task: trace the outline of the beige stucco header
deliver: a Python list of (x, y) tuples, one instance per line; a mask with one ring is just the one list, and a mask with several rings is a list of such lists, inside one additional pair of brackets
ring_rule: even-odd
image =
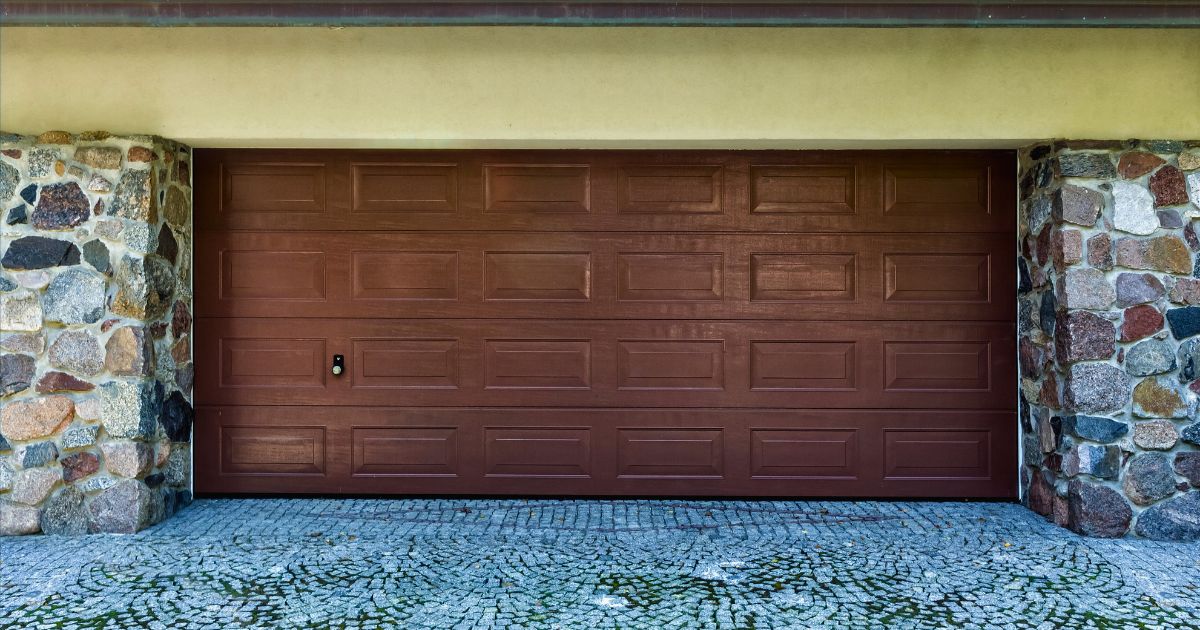
[(771, 147), (1012, 146), (1038, 138), (1200, 138), (1200, 30), (910, 29), (373, 28), (343, 29), (180, 28), (176, 29), (58, 28), (0, 28), (0, 128), (29, 133), (53, 128), (160, 134), (200, 146), (576, 147), (657, 146)]

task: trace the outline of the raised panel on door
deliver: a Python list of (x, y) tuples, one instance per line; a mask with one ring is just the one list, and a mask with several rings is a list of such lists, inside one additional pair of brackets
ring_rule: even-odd
[(755, 252), (750, 254), (749, 287), (749, 298), (752, 303), (763, 304), (778, 302), (839, 303), (870, 299), (870, 296), (861, 295), (858, 279), (859, 268), (870, 263), (860, 262), (858, 253), (772, 252)]
[(618, 214), (662, 214), (671, 215), (722, 214), (726, 212), (723, 196), (724, 173), (722, 167), (713, 165), (649, 165), (630, 164), (618, 166)]
[(842, 341), (825, 340), (817, 341), (771, 341), (751, 339), (748, 346), (751, 389), (761, 391), (811, 391), (834, 390), (856, 391), (859, 385), (860, 373), (858, 355), (864, 351), (858, 348), (859, 342), (854, 340)]
[(655, 477), (686, 478), (721, 478), (724, 474), (725, 451), (722, 428), (689, 429), (685, 428), (618, 428), (617, 466), (618, 476), (624, 478)]
[(458, 212), (458, 190), (459, 164), (450, 163), (389, 162), (352, 162), (351, 167), (351, 213), (373, 213), (381, 215), (405, 216), (415, 214), (454, 214)]
[(591, 212), (591, 168), (585, 164), (485, 164), (484, 169), (485, 190), (484, 213), (587, 214)]
[(751, 476), (755, 478), (829, 479), (856, 478), (861, 474), (861, 451), (859, 447), (859, 430), (855, 428), (825, 429), (819, 428), (785, 428), (777, 429), (755, 428), (750, 430), (751, 440)]
[(779, 165), (755, 164), (750, 169), (750, 188), (749, 213), (760, 215), (855, 215), (858, 211), (858, 188), (859, 174), (853, 164), (833, 165), (811, 164)]
[(487, 339), (483, 341), (484, 380), (486, 389), (591, 389), (592, 364), (590, 339)]
[(370, 426), (366, 427), (354, 427), (351, 432), (352, 475), (356, 477), (458, 477), (458, 431), (456, 427), (434, 426), (425, 427), (417, 426)]
[(217, 293), (221, 300), (230, 301), (248, 300), (309, 301), (325, 302), (328, 298), (327, 289), (328, 275), (326, 254), (322, 251), (308, 251), (289, 249), (267, 250), (240, 250), (231, 249), (219, 251), (219, 276)]
[(679, 390), (724, 390), (726, 381), (725, 368), (726, 343), (724, 338), (717, 339), (704, 338), (687, 340), (677, 339), (664, 340), (650, 339), (616, 339), (617, 363), (617, 388), (625, 390), (658, 390), (662, 391)]
[(552, 318), (585, 319), (632, 318), (830, 320), (1011, 320), (1015, 304), (1012, 244), (1008, 236), (971, 234), (764, 235), (483, 233), (365, 233), (203, 232), (198, 235), (197, 277), (198, 315), (246, 317), (461, 318)]
[(986, 229), (991, 231), (1011, 233), (1012, 212), (1016, 202), (1016, 162), (1010, 154), (1000, 153), (977, 155), (948, 152), (924, 154), (914, 153), (879, 154), (871, 160), (882, 170), (882, 196), (881, 219), (890, 229), (901, 230), (911, 226), (926, 225), (925, 231), (960, 231)]
[[(197, 362), (213, 360), (214, 348), (248, 349), (254, 361), (205, 372), (196, 385), (204, 401), (225, 404), (257, 404), (475, 406), (723, 407), (1015, 409), (1015, 333), (1009, 323), (924, 322), (776, 322), (612, 320), (382, 320), (200, 318), (195, 326), (211, 343), (198, 348)], [(327, 369), (333, 353), (348, 356), (346, 372), (335, 378)], [(302, 340), (289, 335), (298, 328), (310, 335)]]
[[(1016, 486), (1015, 468), (1002, 463), (1016, 457), (1016, 419), (1014, 411), (729, 409), (465, 408), (359, 407), (349, 422), (337, 422), (345, 414), (336, 408), (304, 406), (201, 406), (196, 410), (196, 488), (197, 492), (463, 494), (750, 496), (968, 497), (1013, 498)], [(222, 449), (222, 442), (233, 436), (241, 443)]]
[(618, 252), (616, 256), (617, 282), (615, 300), (620, 301), (673, 302), (678, 301), (721, 301), (724, 297), (724, 257), (722, 253), (704, 252)]
[(409, 389), (458, 389), (460, 385), (459, 371), (460, 367), (459, 344), (458, 339), (434, 339), (352, 338), (350, 342), (350, 370), (348, 375), (352, 387), (360, 388)]
[(884, 473), (886, 479), (984, 479), (991, 477), (992, 465), (992, 428), (906, 429), (892, 428), (884, 430)]
[(225, 475), (279, 475), (296, 476), (323, 475), (325, 471), (325, 432), (324, 427), (302, 426), (271, 427), (267, 426), (221, 427), (219, 440), (220, 474)]
[(489, 477), (591, 477), (592, 459), (590, 428), (584, 427), (506, 427), (490, 426), (484, 428), (485, 475)]
[(220, 215), (292, 214), (323, 214), (326, 210), (326, 180), (329, 164), (322, 162), (293, 162), (262, 161), (258, 162), (238, 162), (223, 164), (220, 169)]
[(216, 380), (221, 388), (320, 389), (325, 386), (325, 373), (323, 368), (327, 351), (326, 339), (320, 338), (279, 337), (277, 333), (269, 333), (262, 336), (221, 336), (215, 340)]
[(533, 302), (588, 301), (592, 295), (592, 253), (588, 251), (558, 252), (552, 251), (488, 251), (483, 253), (483, 300), (492, 302), (509, 301)]
[(459, 285), (460, 275), (459, 251), (360, 250), (351, 252), (349, 283), (352, 301), (455, 301), (461, 298)]

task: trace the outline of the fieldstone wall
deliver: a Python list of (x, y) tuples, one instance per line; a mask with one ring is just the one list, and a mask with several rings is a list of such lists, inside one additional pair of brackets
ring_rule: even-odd
[(1085, 536), (1117, 537), (1129, 534), (1167, 540), (1200, 540), (1200, 275), (1200, 241), (1194, 219), (1200, 219), (1200, 142), (1062, 142), (1031, 147), (1021, 153), (1019, 232), (1019, 351), (1022, 399), (1023, 453), (1022, 481), (1028, 507)]
[(0, 268), (0, 534), (133, 532), (162, 520), (190, 501), (192, 407), (191, 294), (191, 205), (190, 148), (152, 136), (117, 137), (104, 132), (73, 134), (54, 131), (35, 136), (0, 135)]

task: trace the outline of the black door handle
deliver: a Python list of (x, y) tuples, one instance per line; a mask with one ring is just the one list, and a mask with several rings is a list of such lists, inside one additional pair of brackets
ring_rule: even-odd
[(336, 376), (340, 375), (344, 372), (345, 366), (344, 355), (338, 354), (333, 355), (333, 361), (331, 369), (332, 374)]

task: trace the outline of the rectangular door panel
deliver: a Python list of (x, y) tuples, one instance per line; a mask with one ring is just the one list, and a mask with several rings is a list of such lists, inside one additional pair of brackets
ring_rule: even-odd
[(860, 473), (861, 464), (857, 429), (751, 429), (751, 475), (756, 478), (856, 478)]
[(815, 165), (763, 165), (757, 164), (750, 168), (750, 214), (829, 214), (838, 215), (855, 214), (857, 210), (858, 186), (858, 174), (853, 164), (837, 166)]
[(324, 367), (326, 352), (326, 339), (302, 339), (269, 336), (265, 337), (220, 337), (217, 341), (216, 351), (217, 379), (222, 388), (270, 388), (275, 389), (322, 388), (326, 385)]
[(387, 162), (379, 163), (355, 162), (350, 165), (351, 173), (352, 203), (350, 209), (351, 213), (397, 213), (401, 214), (422, 213), (451, 214), (458, 212), (458, 166), (454, 164)]
[(589, 477), (591, 470), (590, 428), (582, 427), (484, 427), (485, 474), (490, 477)]
[(220, 250), (219, 257), (220, 270), (218, 295), (224, 301), (265, 300), (284, 302), (298, 300), (326, 302), (328, 274), (325, 252), (321, 251), (269, 250)]
[(326, 182), (329, 175), (329, 164), (319, 159), (311, 161), (298, 161), (294, 159), (237, 161), (218, 165), (219, 180), (219, 213), (234, 221), (233, 216), (251, 216), (267, 218), (271, 215), (326, 215)]
[(591, 208), (591, 173), (588, 165), (522, 165), (486, 164), (484, 168), (485, 190), (485, 213), (563, 213), (588, 214)]
[(500, 340), (484, 340), (484, 355), (485, 387), (496, 389), (590, 389), (592, 364), (590, 340), (559, 340), (541, 339), (519, 340), (514, 339)]
[(459, 287), (460, 268), (458, 251), (352, 251), (350, 255), (350, 275), (351, 299), (357, 302), (406, 301), (455, 301), (460, 298)]
[(408, 426), (404, 427), (356, 427), (351, 430), (352, 475), (356, 477), (456, 477), (458, 469), (457, 429), (453, 427), (429, 427)]
[(219, 440), (220, 470), (223, 475), (322, 475), (325, 471), (325, 431), (324, 427), (284, 426), (267, 427), (261, 426), (221, 427)]
[(618, 475), (623, 478), (656, 477), (685, 478), (721, 478), (724, 474), (722, 428), (692, 429), (619, 428), (618, 433)]

